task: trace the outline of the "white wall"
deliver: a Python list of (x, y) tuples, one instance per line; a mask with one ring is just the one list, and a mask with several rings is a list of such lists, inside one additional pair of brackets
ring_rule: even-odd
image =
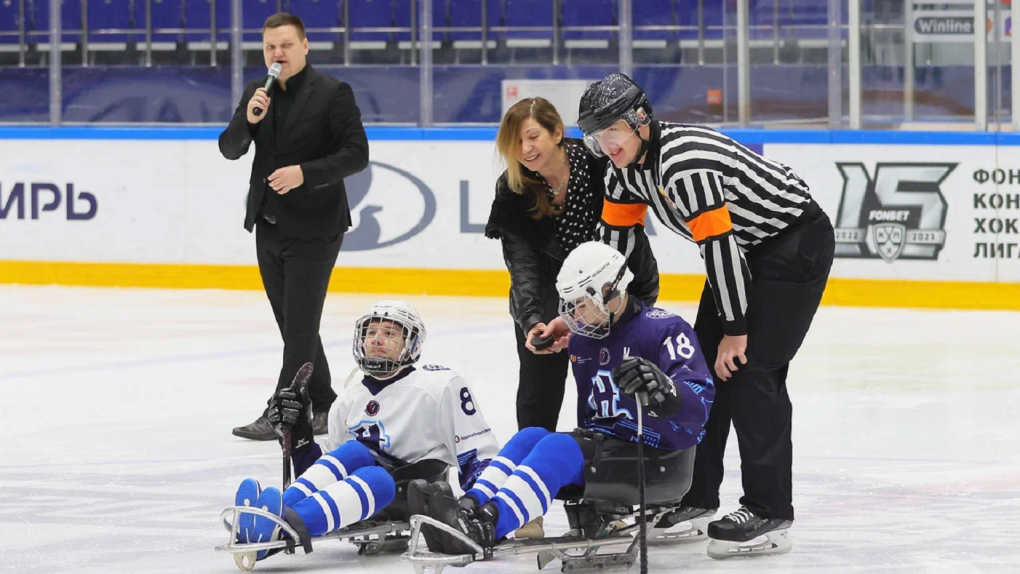
[[(255, 265), (254, 238), (242, 228), (251, 155), (234, 163), (221, 158), (215, 141), (146, 141), (0, 140), (0, 209), (8, 210), (0, 222), (0, 260), (222, 264)], [(1015, 233), (1020, 204), (1020, 148), (987, 146), (765, 144), (765, 155), (792, 166), (811, 187), (817, 200), (834, 220), (846, 193), (867, 196), (861, 219), (837, 224), (843, 238), (856, 229), (872, 242), (864, 247), (867, 258), (838, 258), (832, 275), (837, 277), (1020, 282), (1020, 236)], [(482, 236), (498, 171), (491, 142), (451, 141), (373, 141), (371, 170), (347, 180), (353, 206), (354, 227), (345, 239), (340, 266), (474, 269), (503, 269), (499, 244)], [(698, 249), (668, 232), (651, 238), (663, 273), (703, 273)], [(87, 213), (90, 202), (79, 197), (83, 191), (95, 197), (96, 211), (91, 220), (68, 219), (66, 194), (69, 183), (75, 191), (74, 213)], [(902, 227), (867, 225), (873, 211), (906, 218)], [(23, 219), (11, 194), (16, 184), (22, 184)], [(1000, 234), (976, 232), (976, 219), (985, 219), (985, 230), (1002, 225)], [(37, 185), (56, 184), (61, 190), (60, 204), (53, 205), (53, 193)], [(978, 248), (975, 244), (1003, 243), (1001, 260), (995, 247)], [(995, 184), (995, 170), (1001, 168), (1002, 184)], [(975, 207), (982, 194), (987, 208)], [(857, 204), (846, 200), (845, 212)], [(990, 179), (981, 183), (983, 169)]]

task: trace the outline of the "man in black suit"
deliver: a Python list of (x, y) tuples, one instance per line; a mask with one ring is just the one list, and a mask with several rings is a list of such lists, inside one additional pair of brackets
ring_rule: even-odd
[[(283, 363), (276, 389), (289, 387), (299, 367), (306, 362), (314, 363), (314, 373), (308, 384), (316, 435), (326, 433), (327, 412), (337, 395), (332, 391), (330, 373), (318, 331), (328, 284), (344, 235), (351, 223), (344, 179), (365, 169), (369, 158), (368, 142), (350, 86), (305, 65), (308, 45), (303, 22), (296, 16), (281, 13), (268, 18), (263, 28), (264, 54), (267, 67), (280, 62), (282, 71), (270, 90), (272, 98), (264, 88), (268, 76), (249, 82), (230, 124), (218, 139), (221, 154), (233, 161), (246, 154), (252, 141), (256, 147), (250, 180), (245, 227), (250, 233), (255, 227), (257, 258), (263, 283), (284, 341)], [(255, 440), (274, 440), (276, 436), (264, 413), (254, 423), (233, 429), (234, 435)]]

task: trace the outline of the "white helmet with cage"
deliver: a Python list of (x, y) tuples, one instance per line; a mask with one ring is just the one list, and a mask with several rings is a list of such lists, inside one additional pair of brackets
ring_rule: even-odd
[(558, 275), (556, 287), (560, 297), (559, 314), (574, 333), (593, 338), (600, 339), (608, 336), (612, 321), (612, 315), (606, 305), (622, 294), (633, 279), (633, 275), (626, 266), (626, 258), (616, 250), (605, 244), (597, 242), (588, 242), (580, 245), (568, 255)]
[(366, 314), (356, 321), (353, 345), (354, 358), (362, 371), (368, 375), (380, 380), (388, 379), (396, 375), (404, 368), (416, 362), (420, 357), (421, 351), (426, 338), (426, 329), (416, 309), (404, 300), (380, 300), (373, 305)]

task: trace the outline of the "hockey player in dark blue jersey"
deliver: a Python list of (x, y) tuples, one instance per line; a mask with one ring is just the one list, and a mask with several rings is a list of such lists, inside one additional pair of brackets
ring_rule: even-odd
[[(578, 429), (571, 433), (552, 433), (540, 428), (523, 428), (500, 451), (461, 500), (456, 500), (445, 483), (411, 482), (408, 499), (413, 513), (426, 515), (458, 530), (483, 548), (492, 548), (497, 542), (531, 520), (545, 514), (561, 489), (583, 490), (585, 498), (611, 499), (614, 486), (635, 484), (638, 433), (636, 393), (649, 397), (641, 435), (647, 447), (645, 465), (650, 489), (665, 483), (680, 497), (690, 485), (694, 448), (701, 439), (716, 390), (692, 328), (681, 318), (665, 310), (649, 307), (627, 296), (626, 288), (632, 276), (622, 255), (607, 245), (593, 242), (580, 245), (566, 258), (556, 284), (561, 298), (560, 314), (573, 333), (568, 349), (578, 392)], [(460, 540), (431, 527), (422, 527), (430, 550), (447, 554), (476, 554)], [(679, 450), (690, 456), (668, 457)]]

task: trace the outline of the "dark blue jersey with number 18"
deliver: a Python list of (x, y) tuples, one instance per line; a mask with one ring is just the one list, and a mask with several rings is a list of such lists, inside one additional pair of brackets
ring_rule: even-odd
[(605, 339), (595, 339), (575, 334), (570, 338), (569, 353), (578, 392), (578, 426), (605, 434), (624, 441), (637, 442), (637, 418), (635, 401), (620, 391), (611, 372), (627, 358), (640, 357), (656, 364), (673, 382), (673, 389), (667, 389), (681, 399), (682, 408), (668, 417), (657, 418), (646, 410), (643, 416), (643, 432), (645, 445), (666, 450), (681, 450), (698, 444), (704, 435), (704, 429), (715, 394), (714, 384), (693, 329), (680, 317), (667, 311), (631, 301), (628, 309)]

